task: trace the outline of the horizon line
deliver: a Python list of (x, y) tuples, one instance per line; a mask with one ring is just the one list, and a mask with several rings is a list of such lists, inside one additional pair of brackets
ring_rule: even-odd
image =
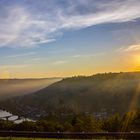
[(93, 76), (98, 74), (102, 74), (117, 73), (140, 73), (140, 70), (136, 70), (138, 71), (122, 71), (116, 72), (118, 71), (114, 72), (116, 71), (112, 72), (111, 71), (109, 72), (101, 72), (95, 73), (91, 75), (79, 75), (65, 76), (51, 77), (31, 77), (27, 78), (29, 77), (25, 78), (27, 77), (21, 78), (13, 78), (15, 77), (11, 78), (0, 78), (0, 80), (22, 80), (20, 79), (25, 80), (37, 80), (41, 79), (39, 80), (44, 79), (62, 79), (66, 78), (79, 77), (88, 77)]

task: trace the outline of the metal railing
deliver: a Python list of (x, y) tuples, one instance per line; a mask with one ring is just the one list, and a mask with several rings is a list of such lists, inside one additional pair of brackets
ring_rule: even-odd
[(90, 132), (31, 132), (15, 131), (0, 131), (0, 137), (23, 137), (28, 138), (26, 137), (31, 138), (54, 138), (61, 139), (61, 138), (65, 139), (69, 138), (74, 139), (98, 139), (103, 138), (108, 139), (112, 138), (110, 139), (140, 139), (140, 132), (96, 132), (98, 133)]

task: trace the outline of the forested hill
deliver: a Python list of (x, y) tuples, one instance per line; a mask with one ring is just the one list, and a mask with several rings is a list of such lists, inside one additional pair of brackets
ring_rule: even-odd
[(31, 114), (31, 112), (37, 113), (41, 115), (49, 114), (55, 114), (59, 113), (63, 114), (78, 113), (90, 113), (99, 112), (103, 110), (109, 113), (124, 113), (130, 109), (140, 107), (140, 87), (139, 89), (140, 83), (140, 71), (135, 73), (109, 73), (99, 74), (87, 77), (77, 77), (67, 78), (53, 84), (37, 92), (24, 96), (11, 99), (0, 103), (0, 106), (15, 113), (26, 114)]

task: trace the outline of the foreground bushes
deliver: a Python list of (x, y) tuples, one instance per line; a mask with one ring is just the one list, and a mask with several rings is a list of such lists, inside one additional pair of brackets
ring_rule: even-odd
[(77, 115), (67, 118), (60, 118), (55, 116), (36, 121), (37, 122), (33, 122), (25, 121), (19, 124), (14, 124), (13, 122), (2, 120), (0, 120), (0, 130), (4, 130), (23, 131), (33, 131), (58, 132), (58, 131), (63, 132), (100, 132), (102, 131), (113, 132), (128, 131), (126, 132), (135, 131), (140, 131), (140, 112), (138, 109), (135, 113), (129, 112), (125, 114), (121, 117), (117, 114), (114, 115), (106, 119), (98, 120), (97, 120), (93, 117), (89, 115)]

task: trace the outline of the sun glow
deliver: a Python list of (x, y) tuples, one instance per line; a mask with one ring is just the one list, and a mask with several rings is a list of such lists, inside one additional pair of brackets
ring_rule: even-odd
[(10, 75), (8, 71), (3, 71), (0, 75), (0, 79), (10, 79)]
[(134, 58), (134, 65), (138, 68), (136, 69), (140, 69), (140, 55), (135, 55)]
[(138, 56), (135, 56), (135, 59), (138, 65), (139, 64), (140, 66), (140, 55), (136, 55)]

